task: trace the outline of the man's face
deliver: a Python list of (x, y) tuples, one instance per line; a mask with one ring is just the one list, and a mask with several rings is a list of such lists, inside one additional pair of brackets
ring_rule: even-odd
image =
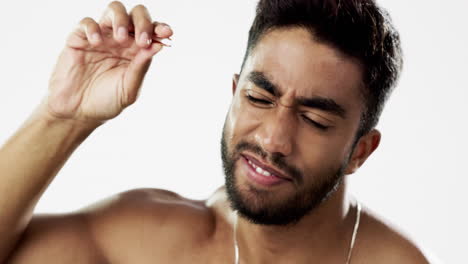
[(251, 53), (244, 66), (241, 76), (236, 80), (233, 88), (234, 96), (223, 130), (222, 149), (223, 163), (226, 175), (226, 186), (232, 207), (245, 217), (255, 223), (283, 225), (295, 223), (319, 204), (337, 187), (346, 171), (346, 166), (352, 151), (362, 109), (360, 90), (362, 86), (362, 75), (360, 65), (353, 60), (343, 55), (331, 46), (315, 42), (306, 30), (298, 28), (274, 29), (265, 35)]

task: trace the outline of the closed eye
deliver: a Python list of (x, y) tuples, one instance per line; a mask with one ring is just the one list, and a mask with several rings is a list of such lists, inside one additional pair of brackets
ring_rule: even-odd
[(330, 126), (326, 126), (309, 118), (305, 115), (302, 115), (303, 120), (307, 123), (314, 126), (315, 127), (321, 130), (326, 131), (329, 127)]
[(247, 89), (245, 92), (245, 96), (250, 103), (255, 106), (261, 108), (270, 108), (275, 106), (275, 101), (270, 98), (262, 94), (251, 89)]
[(248, 93), (246, 96), (251, 102), (256, 103), (267, 105), (271, 105), (274, 104), (270, 101), (263, 99), (258, 98), (250, 95)]

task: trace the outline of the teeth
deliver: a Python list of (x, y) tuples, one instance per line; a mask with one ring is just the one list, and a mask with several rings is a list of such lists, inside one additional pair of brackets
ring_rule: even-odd
[(257, 173), (260, 174), (264, 175), (268, 177), (272, 176), (271, 173), (263, 169), (256, 165), (252, 162), (249, 159), (248, 161), (250, 165), (252, 165)]
[(249, 160), (248, 163), (254, 167), (257, 173), (261, 174), (268, 177), (271, 176), (273, 175), (269, 172), (265, 170), (264, 170), (258, 166), (253, 163)]

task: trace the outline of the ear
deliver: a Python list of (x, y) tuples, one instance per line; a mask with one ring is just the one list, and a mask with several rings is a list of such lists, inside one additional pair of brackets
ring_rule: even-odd
[(235, 74), (233, 75), (232, 84), (232, 94), (234, 95), (236, 91), (238, 84), (240, 75), (239, 74)]
[(376, 150), (379, 145), (381, 138), (381, 134), (378, 130), (374, 129), (368, 133), (360, 138), (354, 149), (350, 159), (346, 168), (345, 174), (351, 174), (358, 170), (372, 153)]

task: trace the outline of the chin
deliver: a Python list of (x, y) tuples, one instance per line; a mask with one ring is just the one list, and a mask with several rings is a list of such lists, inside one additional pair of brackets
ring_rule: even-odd
[(226, 178), (226, 188), (230, 204), (232, 209), (237, 211), (239, 215), (252, 223), (262, 225), (289, 226), (297, 224), (302, 218), (311, 213), (321, 204), (329, 198), (342, 183), (342, 177), (337, 177), (328, 181), (301, 189), (295, 189), (286, 188), (286, 185), (271, 190), (267, 189), (261, 189), (243, 180), (242, 176), (234, 173)]

